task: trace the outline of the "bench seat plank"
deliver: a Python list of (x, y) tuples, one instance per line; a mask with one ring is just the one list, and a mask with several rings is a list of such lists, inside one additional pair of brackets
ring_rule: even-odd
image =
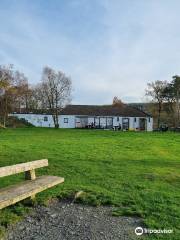
[(64, 178), (53, 176), (42, 176), (40, 177), (39, 177), (34, 180), (28, 180), (19, 184), (0, 189), (0, 209), (1, 209), (8, 206), (27, 198), (40, 192), (48, 188), (52, 187), (56, 185), (64, 182)]

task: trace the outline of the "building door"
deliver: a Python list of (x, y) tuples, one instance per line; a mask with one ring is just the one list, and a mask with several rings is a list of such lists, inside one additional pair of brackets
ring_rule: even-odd
[(125, 130), (129, 130), (129, 118), (122, 118), (122, 129)]
[(144, 118), (140, 118), (139, 121), (139, 127), (141, 131), (142, 129), (142, 131), (146, 130), (147, 126), (147, 122), (145, 121), (148, 121)]
[(113, 118), (111, 117), (107, 117), (107, 128), (112, 128), (113, 126)]

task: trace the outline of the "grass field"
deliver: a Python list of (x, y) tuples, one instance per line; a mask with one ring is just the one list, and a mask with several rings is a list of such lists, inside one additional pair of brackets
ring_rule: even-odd
[[(65, 183), (37, 195), (37, 201), (43, 202), (52, 197), (65, 197), (77, 191), (82, 190), (86, 192), (80, 201), (87, 203), (96, 205), (103, 204), (111, 204), (115, 206), (114, 215), (125, 215), (138, 216), (142, 217), (144, 224), (150, 228), (163, 229), (173, 229), (174, 233), (170, 235), (151, 235), (149, 239), (179, 239), (180, 221), (180, 134), (170, 133), (145, 133), (117, 132), (98, 130), (63, 130), (36, 128), (29, 128), (25, 129), (12, 129), (0, 130), (0, 166), (4, 166), (38, 159), (49, 158), (49, 167), (38, 170), (38, 174), (49, 174), (65, 177)], [(18, 219), (28, 208), (21, 204), (4, 209), (0, 213), (0, 224), (2, 229), (12, 222)], [(23, 180), (23, 174), (0, 179), (0, 187), (1, 187)]]

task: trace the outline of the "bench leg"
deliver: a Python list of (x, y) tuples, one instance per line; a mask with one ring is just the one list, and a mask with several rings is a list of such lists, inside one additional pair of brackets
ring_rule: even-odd
[[(25, 180), (35, 180), (36, 178), (35, 170), (33, 168), (32, 170), (26, 171), (25, 174)], [(33, 201), (35, 199), (35, 195), (33, 195), (29, 198)]]
[(35, 180), (36, 179), (35, 170), (34, 169), (32, 170), (26, 171), (25, 174), (25, 180)]

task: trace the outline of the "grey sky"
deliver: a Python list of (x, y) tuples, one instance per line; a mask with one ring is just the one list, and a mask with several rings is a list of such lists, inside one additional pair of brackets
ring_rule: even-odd
[(144, 92), (147, 82), (159, 79), (166, 80), (170, 80), (171, 76), (179, 73), (180, 65), (180, 30), (179, 32), (180, 18), (179, 12), (180, 6), (180, 1), (160, 0), (129, 0), (125, 1), (117, 0), (63, 0), (60, 1), (56, 0), (50, 1), (36, 0), (26, 1), (24, 0), (10, 1), (1, 0), (0, 17), (0, 60), (1, 64), (13, 63), (16, 68), (24, 72), (29, 79), (30, 83), (37, 83), (41, 78), (42, 66), (48, 65), (56, 69), (63, 70), (66, 74), (71, 76), (73, 83), (73, 103), (84, 104), (107, 104), (112, 102), (113, 96), (118, 96), (125, 102), (143, 101)]

